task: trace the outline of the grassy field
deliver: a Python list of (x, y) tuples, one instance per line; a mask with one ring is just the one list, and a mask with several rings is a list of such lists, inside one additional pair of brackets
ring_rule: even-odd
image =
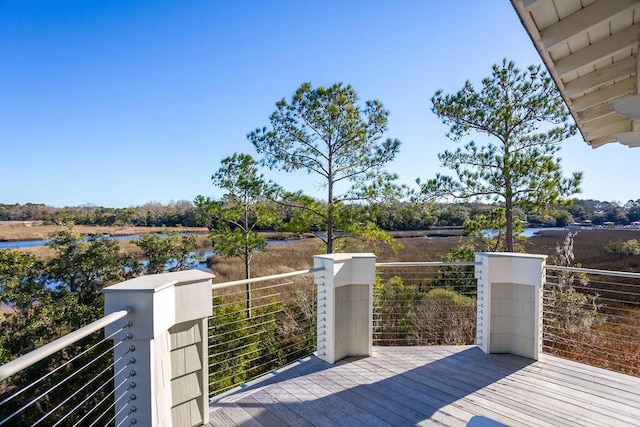
[[(630, 229), (620, 230), (619, 229), (580, 230), (574, 240), (575, 263), (579, 263), (586, 268), (636, 272), (640, 272), (640, 258), (606, 253), (604, 248), (610, 241), (634, 239), (640, 239), (640, 230)], [(451, 235), (460, 231), (447, 231), (449, 237), (436, 237), (437, 235), (426, 231), (394, 233), (402, 246), (396, 253), (387, 247), (375, 249), (360, 242), (353, 242), (346, 250), (356, 252), (375, 252), (379, 262), (402, 261), (438, 261), (452, 248), (471, 241), (467, 237)], [(311, 267), (313, 255), (323, 253), (324, 247), (318, 239), (308, 239), (301, 242), (269, 246), (266, 251), (256, 254), (252, 263), (253, 276), (267, 275)], [(565, 238), (567, 231), (545, 231), (528, 239), (525, 248), (528, 253), (549, 255), (548, 264), (555, 264), (556, 248)], [(234, 280), (243, 278), (243, 265), (239, 259), (226, 259), (215, 255), (213, 259), (213, 269), (219, 281)], [(417, 233), (421, 233), (426, 237), (414, 237)]]
[[(595, 230), (579, 230), (574, 240), (574, 248), (575, 262), (586, 268), (612, 270), (631, 272), (640, 272), (640, 256), (628, 256), (607, 253), (604, 248), (611, 241), (635, 239), (640, 239), (640, 229), (597, 229)], [(554, 264), (555, 248), (567, 236), (567, 231), (555, 231), (544, 231), (529, 239), (525, 246), (526, 252), (550, 255), (547, 264)]]
[[(63, 229), (63, 226), (55, 225), (41, 225), (36, 222), (23, 221), (0, 221), (0, 241), (42, 240), (52, 237), (55, 233)], [(82, 234), (93, 235), (97, 235), (108, 234), (114, 236), (120, 236), (147, 233), (174, 233), (178, 232), (205, 233), (209, 231), (204, 227), (146, 227), (124, 226), (120, 227), (76, 225), (75, 229)]]

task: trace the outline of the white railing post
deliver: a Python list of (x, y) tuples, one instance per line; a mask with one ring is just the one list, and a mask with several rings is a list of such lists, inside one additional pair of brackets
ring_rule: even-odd
[(324, 269), (315, 273), (315, 280), (318, 291), (318, 352), (318, 357), (330, 363), (334, 363), (347, 356), (371, 355), (372, 350), (373, 316), (373, 285), (375, 281), (375, 255), (370, 252), (360, 254), (333, 254), (314, 256), (314, 267)]
[(542, 307), (544, 272), (546, 255), (538, 255), (514, 253), (476, 253), (476, 261), (482, 264), (476, 266), (475, 272), (478, 283), (477, 344), (485, 353), (512, 353), (537, 360), (542, 348)]
[[(194, 426), (208, 423), (208, 388), (207, 319), (212, 313), (212, 298), (211, 289), (213, 275), (197, 270), (184, 271), (139, 277), (104, 289), (106, 315), (125, 306), (133, 307), (133, 311), (127, 318), (131, 323), (129, 329), (123, 331), (128, 337), (116, 335), (113, 340), (129, 338), (114, 350), (116, 394), (116, 425), (169, 426)], [(104, 332), (107, 336), (115, 332), (115, 327), (107, 327)]]

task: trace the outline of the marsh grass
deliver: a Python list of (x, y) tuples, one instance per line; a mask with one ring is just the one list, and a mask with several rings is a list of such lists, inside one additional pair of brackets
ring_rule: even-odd
[[(38, 240), (42, 240), (50, 238), (56, 233), (64, 229), (66, 226), (58, 225), (42, 225), (37, 222), (21, 221), (0, 221), (0, 241)], [(98, 235), (107, 234), (115, 236), (121, 236), (148, 233), (179, 233), (183, 232), (196, 233), (206, 233), (209, 231), (204, 227), (149, 227), (127, 226), (101, 226), (75, 225), (74, 228), (80, 233), (86, 235)]]
[[(613, 253), (608, 253), (605, 249), (610, 242), (614, 241), (634, 239), (640, 239), (640, 229), (598, 229), (596, 230), (579, 230), (574, 238), (574, 244), (575, 264), (581, 264), (584, 268), (611, 270), (630, 272), (640, 272), (640, 256), (631, 256)], [(562, 242), (568, 232), (566, 231), (552, 230), (554, 231), (544, 231), (533, 237), (528, 239), (525, 245), (525, 249), (527, 253), (545, 254), (551, 256), (555, 255), (555, 247)], [(547, 262), (552, 263), (552, 259)]]
[[(373, 252), (376, 256), (378, 262), (411, 261), (439, 261), (450, 249), (468, 241), (466, 237), (410, 237), (408, 238), (398, 238), (401, 246), (395, 253), (390, 247), (384, 246), (374, 247), (361, 241), (351, 240), (343, 247), (343, 252)], [(269, 246), (263, 251), (255, 254), (251, 265), (252, 277), (257, 277), (305, 269), (313, 266), (313, 256), (323, 254), (325, 247), (320, 239), (305, 239), (298, 242)], [(226, 258), (215, 254), (211, 259), (210, 268), (216, 276), (214, 283), (244, 279), (244, 264), (239, 258)]]

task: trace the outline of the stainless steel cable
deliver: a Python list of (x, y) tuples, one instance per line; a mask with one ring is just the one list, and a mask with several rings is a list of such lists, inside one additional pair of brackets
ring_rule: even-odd
[(80, 392), (86, 388), (96, 380), (104, 373), (111, 369), (116, 363), (120, 361), (124, 357), (120, 357), (113, 362), (104, 369), (101, 372), (94, 376), (86, 383), (52, 409), (42, 417), (33, 424), (33, 426), (38, 424), (74, 397)]
[(124, 329), (128, 327), (128, 325), (124, 325), (121, 329), (114, 332), (110, 335), (104, 338), (98, 342), (87, 349), (83, 351), (69, 360), (43, 376), (37, 380), (8, 397), (0, 402), (0, 406), (11, 400), (25, 391), (29, 389), (42, 381), (64, 367), (71, 363), (78, 358), (92, 350), (101, 344), (107, 341), (112, 338), (119, 333)]
[(106, 354), (113, 351), (116, 347), (120, 345), (123, 341), (119, 341), (118, 343), (112, 346), (85, 365), (54, 385), (54, 386), (50, 388), (36, 397), (6, 418), (0, 421), (0, 425), (2, 425), (29, 407), (52, 391), (56, 389), (77, 374), (83, 370), (87, 367), (94, 363)]
[[(129, 381), (129, 378), (125, 378), (121, 383), (114, 387), (113, 392), (107, 395), (98, 402), (88, 411), (85, 414), (81, 419), (74, 424), (74, 427), (80, 424), (96, 409), (104, 402), (110, 397), (115, 396), (115, 392), (123, 385)], [(78, 408), (79, 406), (83, 404), (91, 397), (96, 394), (99, 389), (90, 396), (81, 402), (81, 404), (77, 406), (74, 410)], [(112, 407), (110, 405), (103, 413), (103, 414), (100, 418)], [(114, 378), (123, 371), (122, 370), (114, 375)], [(127, 368), (125, 367), (123, 370)]]
[[(129, 388), (126, 391), (116, 398), (115, 398), (113, 403), (105, 409), (105, 410), (96, 420), (92, 421), (94, 422), (90, 425), (93, 426), (105, 416), (123, 397), (125, 397), (129, 396), (128, 392)], [(116, 413), (111, 419), (109, 422), (113, 420), (121, 411), (122, 413), (122, 409)], [(128, 406), (129, 405), (124, 405), (123, 408)], [(115, 397), (115, 392), (114, 395)]]

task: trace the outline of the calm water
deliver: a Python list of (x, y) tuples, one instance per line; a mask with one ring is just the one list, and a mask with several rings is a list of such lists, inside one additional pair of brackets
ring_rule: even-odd
[[(523, 232), (524, 237), (528, 238), (533, 236), (539, 232), (544, 231), (568, 231), (569, 229), (565, 227), (531, 227), (529, 228), (525, 228)], [(494, 230), (483, 230), (483, 233), (487, 236), (491, 236), (496, 234)]]
[[(19, 248), (32, 247), (43, 246), (51, 240), (24, 240), (22, 241), (0, 241), (0, 249), (13, 248)], [(135, 234), (131, 235), (118, 235), (114, 236), (106, 235), (106, 237), (115, 240), (128, 240), (141, 238), (143, 236), (140, 234)], [(174, 235), (189, 235), (189, 233), (175, 233)], [(158, 233), (158, 235), (164, 237), (168, 236), (168, 234)]]
[[(33, 247), (42, 246), (49, 242), (49, 240), (28, 240), (24, 241), (20, 241), (0, 242), (0, 249)], [(192, 253), (192, 255), (197, 261), (196, 268), (204, 271), (208, 271), (206, 260), (216, 252), (211, 248), (206, 248), (204, 249), (200, 249)], [(136, 239), (142, 236), (138, 234), (133, 235), (107, 236), (112, 239), (119, 240), (123, 240)], [(267, 240), (267, 246), (274, 245), (280, 245), (299, 241), (297, 240)], [(168, 263), (166, 267), (168, 269), (174, 266), (172, 263)], [(139, 260), (143, 263), (148, 263), (148, 260)], [(166, 234), (158, 234), (161, 236), (166, 236)]]
[(0, 249), (13, 248), (20, 248), (40, 246), (46, 244), (50, 240), (27, 240), (23, 241), (0, 241)]

